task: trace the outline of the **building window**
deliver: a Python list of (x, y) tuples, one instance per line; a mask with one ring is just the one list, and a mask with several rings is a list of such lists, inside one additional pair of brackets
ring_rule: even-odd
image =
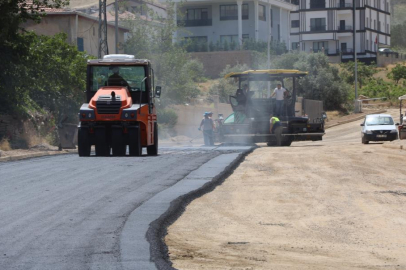
[[(220, 20), (238, 20), (238, 6), (235, 4), (231, 5), (220, 5)], [(243, 4), (242, 7), (242, 19), (245, 20), (249, 19), (248, 12), (248, 4)]]
[(311, 0), (310, 3), (310, 7), (311, 9), (324, 8), (326, 7), (325, 2), (327, 1), (323, 0)]
[(327, 53), (328, 51), (328, 42), (324, 41), (320, 42), (313, 42), (313, 52), (318, 53), (316, 52), (320, 52)]
[(197, 8), (195, 9), (187, 9), (187, 13), (186, 16), (187, 20), (207, 20), (208, 18), (208, 9), (206, 8)]
[(78, 36), (77, 41), (77, 47), (78, 51), (84, 51), (84, 40), (83, 38), (79, 38)]
[(291, 23), (291, 28), (299, 28), (300, 26), (300, 21), (298, 20), (292, 20)]
[(266, 21), (266, 9), (264, 5), (259, 5), (258, 14), (259, 18), (258, 16), (259, 20)]
[(300, 43), (298, 42), (292, 42), (291, 45), (291, 49), (294, 50), (299, 50), (300, 48)]
[(376, 31), (376, 20), (374, 20), (374, 28)]
[(311, 24), (310, 29), (312, 31), (326, 31), (326, 19), (324, 18), (314, 18), (310, 20)]

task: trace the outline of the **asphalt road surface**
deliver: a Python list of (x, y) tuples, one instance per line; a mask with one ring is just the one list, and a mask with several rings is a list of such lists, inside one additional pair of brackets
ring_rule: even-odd
[(158, 157), (102, 157), (80, 158), (74, 154), (40, 158), (0, 164), (0, 269), (39, 269), (43, 270), (74, 269), (123, 269), (120, 253), (120, 235), (129, 215), (146, 201), (158, 193), (172, 186), (205, 163), (222, 154), (221, 150), (214, 148), (163, 148)]

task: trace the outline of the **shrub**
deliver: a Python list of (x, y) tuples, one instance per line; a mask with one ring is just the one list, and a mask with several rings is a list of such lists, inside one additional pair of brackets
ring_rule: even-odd
[(171, 109), (167, 108), (169, 109), (158, 109), (157, 113), (158, 123), (159, 124), (164, 126), (170, 129), (174, 128), (177, 122), (178, 118), (178, 116), (175, 110)]

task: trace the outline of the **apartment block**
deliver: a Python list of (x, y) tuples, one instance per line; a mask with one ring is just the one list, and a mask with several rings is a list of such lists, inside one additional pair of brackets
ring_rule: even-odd
[[(390, 46), (390, 0), (299, 0), (298, 11), (292, 11), (290, 16), (291, 34), (291, 49), (309, 52), (323, 52), (330, 56), (340, 56), (342, 61), (352, 60), (355, 49), (358, 58), (366, 60), (376, 58), (379, 47), (386, 47)], [(356, 46), (354, 48), (353, 44), (354, 26), (356, 30)], [(354, 22), (353, 15), (354, 2), (356, 6), (356, 16)]]
[(190, 0), (185, 2), (181, 0), (172, 1), (178, 6), (179, 12), (176, 17), (178, 24), (184, 26), (183, 30), (176, 32), (173, 39), (188, 38), (203, 42), (234, 42), (241, 45), (245, 39), (252, 39), (258, 41), (268, 41), (269, 32), (273, 41), (283, 42), (290, 48), (290, 12), (297, 10), (296, 0), (249, 0), (245, 1), (239, 0), (235, 1), (225, 0), (216, 1), (210, 0)]

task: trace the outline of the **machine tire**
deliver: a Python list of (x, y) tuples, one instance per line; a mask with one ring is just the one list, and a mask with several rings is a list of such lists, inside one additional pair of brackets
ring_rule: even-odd
[(282, 136), (283, 128), (284, 127), (280, 126), (276, 128), (274, 132), (276, 140), (276, 142), (275, 146), (279, 146), (277, 147), (283, 146), (282, 141)]
[(106, 129), (102, 128), (95, 128), (95, 148), (96, 156), (109, 156), (110, 154), (110, 147), (108, 143), (106, 131)]
[(365, 136), (362, 136), (362, 144), (369, 144), (369, 141), (365, 139)]
[(91, 145), (90, 143), (88, 130), (87, 128), (85, 129), (79, 128), (78, 135), (78, 152), (80, 157), (85, 157), (90, 156), (91, 150)]
[(139, 124), (138, 124), (136, 128), (129, 128), (129, 155), (132, 156), (141, 156), (142, 154), (141, 135), (141, 128)]
[(126, 144), (124, 143), (124, 139), (123, 132), (121, 128), (113, 128), (112, 131), (112, 152), (113, 156), (125, 156), (126, 152)]
[(154, 145), (148, 146), (147, 147), (147, 154), (149, 155), (154, 156), (158, 155), (158, 128), (157, 123), (154, 123)]
[(291, 146), (292, 142), (292, 141), (293, 140), (289, 139), (285, 141), (282, 141), (282, 146), (288, 147)]

